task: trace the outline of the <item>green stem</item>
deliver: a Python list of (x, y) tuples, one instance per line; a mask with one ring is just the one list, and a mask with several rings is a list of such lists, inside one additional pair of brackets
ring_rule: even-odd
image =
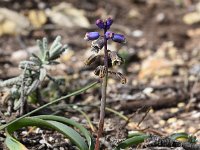
[(11, 121), (8, 123), (4, 125), (2, 125), (0, 126), (0, 130), (4, 129), (10, 125), (20, 120), (21, 119), (26, 117), (42, 109), (51, 105), (67, 98), (73, 96), (77, 95), (91, 88), (99, 83), (98, 81), (96, 82), (95, 82), (87, 86), (86, 86), (83, 88), (79, 90), (67, 95), (60, 98), (54, 100), (34, 110), (16, 119)]

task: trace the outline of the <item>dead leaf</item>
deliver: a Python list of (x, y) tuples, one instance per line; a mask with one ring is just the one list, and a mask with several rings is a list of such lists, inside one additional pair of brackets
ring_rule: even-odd
[(78, 27), (89, 28), (90, 26), (90, 24), (88, 20), (84, 15), (84, 11), (76, 8), (71, 5), (71, 4), (63, 2), (56, 6), (51, 10), (50, 9), (46, 10), (46, 13), (48, 17), (49, 17), (52, 22), (61, 26), (70, 28), (74, 27)]

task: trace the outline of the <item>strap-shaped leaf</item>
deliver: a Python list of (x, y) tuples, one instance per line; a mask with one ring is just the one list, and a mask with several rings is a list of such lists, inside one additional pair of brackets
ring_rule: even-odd
[(66, 124), (77, 128), (83, 135), (86, 139), (89, 146), (89, 150), (94, 150), (94, 142), (91, 135), (82, 125), (78, 123), (73, 120), (63, 117), (59, 116), (47, 115), (39, 115), (41, 116), (36, 116), (33, 118), (37, 118), (45, 120), (52, 120)]
[(14, 138), (7, 132), (6, 131), (6, 136), (7, 134), (5, 142), (7, 146), (10, 150), (28, 150), (26, 147)]
[(125, 140), (120, 143), (119, 144), (115, 149), (116, 150), (120, 150), (122, 148), (127, 148), (132, 146), (135, 145), (135, 146), (143, 142), (145, 142), (143, 141), (149, 137), (149, 135), (143, 134), (144, 135), (134, 136)]
[[(15, 131), (20, 128), (28, 126), (34, 126), (50, 128), (55, 130), (63, 134), (68, 138), (81, 150), (88, 150), (88, 147), (83, 138), (83, 137), (80, 136), (80, 134), (70, 127), (65, 124), (64, 124), (60, 122), (49, 120), (46, 121), (35, 117), (26, 117), (28, 118), (24, 118), (14, 123), (7, 127), (7, 131), (10, 135)], [(12, 150), (17, 150), (15, 149), (9, 149)]]
[(187, 133), (181, 132), (183, 133), (175, 133), (169, 136), (169, 138), (173, 139), (174, 140), (180, 139), (181, 138), (186, 140), (190, 137), (189, 136)]

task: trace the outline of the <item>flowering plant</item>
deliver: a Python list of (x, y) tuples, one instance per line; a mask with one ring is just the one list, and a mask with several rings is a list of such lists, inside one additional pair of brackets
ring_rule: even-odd
[(106, 97), (107, 81), (108, 75), (113, 75), (119, 79), (122, 84), (126, 84), (126, 79), (123, 75), (123, 74), (119, 72), (114, 72), (107, 69), (109, 68), (116, 65), (120, 65), (124, 62), (122, 58), (120, 57), (116, 51), (114, 51), (108, 50), (107, 45), (108, 40), (112, 40), (113, 41), (121, 44), (126, 43), (126, 39), (125, 39), (124, 35), (115, 33), (111, 31), (108, 31), (113, 23), (113, 19), (109, 17), (105, 20), (99, 19), (96, 22), (97, 27), (103, 30), (104, 32), (103, 36), (101, 36), (99, 32), (87, 32), (84, 39), (88, 41), (91, 40), (92, 42), (91, 46), (92, 48), (91, 50), (93, 53), (85, 62), (86, 65), (89, 65), (93, 63), (99, 55), (98, 55), (101, 49), (104, 48), (104, 63), (103, 67), (102, 65), (97, 66), (97, 67), (94, 72), (95, 75), (99, 76), (100, 79), (102, 79), (101, 100), (100, 114), (99, 127), (95, 146), (95, 150), (99, 150), (99, 139), (102, 135), (104, 123), (105, 111), (106, 101)]

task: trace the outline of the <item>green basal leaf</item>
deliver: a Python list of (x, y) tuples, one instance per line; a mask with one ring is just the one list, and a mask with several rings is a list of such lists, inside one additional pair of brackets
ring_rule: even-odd
[[(78, 133), (73, 129), (65, 124), (52, 120), (44, 120), (34, 117), (26, 117), (28, 118), (24, 118), (20, 120), (19, 120), (12, 124), (7, 127), (7, 131), (10, 135), (15, 131), (23, 127), (31, 126), (35, 126), (48, 128), (53, 129), (63, 134), (68, 138), (81, 150), (88, 150), (88, 147), (83, 138), (84, 137), (81, 137), (79, 133)], [(17, 150), (15, 149), (9, 149), (12, 150)]]
[(41, 116), (36, 116), (33, 118), (37, 118), (45, 120), (51, 120), (63, 123), (77, 128), (83, 135), (86, 139), (89, 146), (89, 150), (94, 150), (94, 142), (90, 133), (80, 124), (74, 121), (73, 120), (58, 116), (48, 115), (39, 115)]
[(122, 148), (127, 148), (133, 146), (133, 145), (136, 146), (141, 143), (145, 141), (144, 140), (148, 138), (150, 136), (148, 135), (142, 134), (144, 135), (134, 136), (125, 140), (120, 143), (119, 144), (115, 149), (116, 150), (120, 150)]
[(86, 143), (85, 142), (84, 138), (80, 136), (80, 134), (70, 127), (62, 123), (55, 121), (47, 120), (45, 120), (49, 123), (53, 125), (57, 128), (56, 130), (63, 134), (67, 137), (74, 143), (82, 150), (88, 150), (88, 147)]
[(9, 132), (6, 131), (6, 136), (7, 134), (6, 138), (5, 143), (10, 150), (28, 150), (25, 146), (10, 135)]
[(138, 132), (133, 132), (128, 134), (128, 138), (132, 138), (131, 137), (144, 135), (144, 133), (140, 132), (136, 131)]
[(189, 137), (190, 136), (186, 133), (182, 132), (183, 133), (175, 133), (169, 136), (169, 138), (174, 139), (172, 140), (176, 140), (180, 138), (188, 139)]

